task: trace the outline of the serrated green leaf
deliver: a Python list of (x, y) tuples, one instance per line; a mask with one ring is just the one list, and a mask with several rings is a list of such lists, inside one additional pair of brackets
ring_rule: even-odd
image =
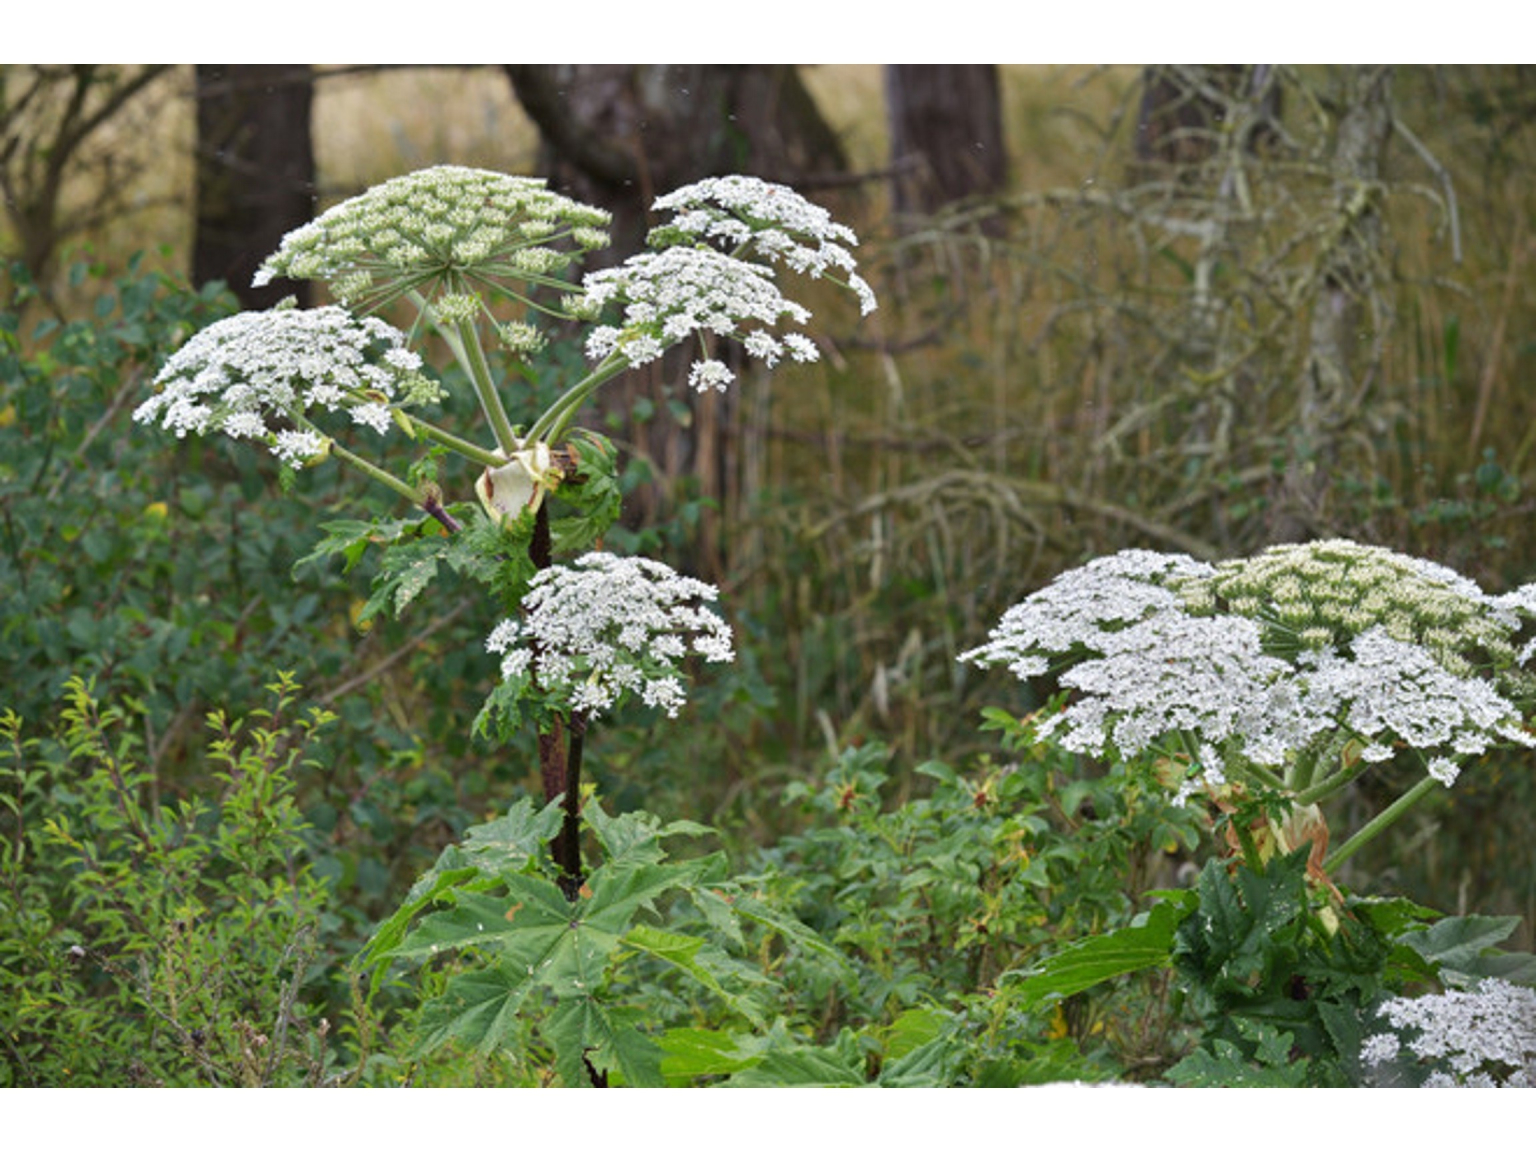
[(1397, 941), (1412, 949), (1429, 961), (1444, 969), (1473, 973), (1478, 963), (1515, 931), (1521, 922), (1519, 916), (1492, 916), (1473, 915), (1462, 917), (1448, 917), (1424, 929), (1402, 934)]
[(863, 1087), (867, 1082), (862, 1059), (858, 1051), (856, 1037), (845, 1031), (834, 1046), (824, 1047), (801, 1045), (789, 1048), (773, 1048), (765, 1052), (758, 1062), (731, 1077), (727, 1083), (735, 1087)]
[[(496, 882), (481, 876), (475, 867), (446, 867), (440, 856), (439, 865), (418, 880), (400, 907), (376, 928), (359, 960), (365, 967), (386, 965), (405, 938), (410, 924), (422, 910), (476, 881), (488, 886)], [(451, 847), (444, 851), (458, 853), (457, 847)]]
[(882, 1066), (878, 1080), (879, 1086), (893, 1088), (945, 1087), (952, 1081), (951, 1070), (957, 1055), (956, 1037), (946, 1034), (938, 1036), (896, 1059), (890, 1060)]
[[(747, 998), (727, 989), (721, 981), (720, 973), (731, 969), (735, 963), (701, 938), (666, 932), (648, 925), (633, 925), (622, 939), (623, 945), (662, 961), (684, 972), (755, 1026), (763, 1026), (763, 1016), (756, 1006)], [(749, 970), (743, 968), (735, 975), (746, 975)]]
[(667, 856), (662, 843), (668, 838), (679, 835), (698, 836), (714, 833), (711, 828), (691, 821), (676, 821), (663, 825), (658, 817), (649, 812), (639, 811), (610, 816), (596, 802), (583, 806), (582, 818), (598, 840), (609, 866), (622, 867), (659, 862)]
[(1465, 967), (1455, 969), (1467, 976), (1479, 979), (1496, 978), (1512, 983), (1536, 987), (1536, 953), (1496, 953), (1467, 962)]
[(1366, 921), (1385, 939), (1395, 939), (1416, 927), (1439, 918), (1440, 914), (1434, 910), (1402, 897), (1354, 897), (1348, 903), (1349, 910)]
[(846, 971), (851, 970), (851, 965), (845, 956), (821, 937), (817, 932), (794, 917), (745, 892), (738, 891), (732, 897), (731, 906), (738, 916), (773, 931), (789, 942), (832, 961)]
[(536, 811), (531, 799), (525, 797), (510, 807), (506, 815), (470, 828), (466, 834), (463, 848), (482, 870), (495, 873), (520, 870), (529, 859), (541, 855), (546, 844), (559, 832), (564, 816), (562, 805), (558, 799)]
[(750, 1067), (761, 1059), (766, 1047), (761, 1038), (744, 1034), (692, 1028), (675, 1028), (664, 1033), (655, 1041), (662, 1052), (661, 1071), (670, 1083), (689, 1082), (701, 1077), (730, 1075)]
[(623, 867), (608, 863), (593, 872), (588, 881), (591, 898), (582, 902), (582, 916), (585, 922), (617, 936), (625, 933), (636, 913), (643, 908), (654, 913), (656, 900), (670, 891), (686, 887), (696, 876), (698, 865), (692, 861)]
[(1170, 900), (1154, 905), (1143, 922), (1084, 940), (1064, 949), (1026, 973), (1018, 991), (1013, 994), (1016, 1002), (1027, 1011), (1048, 1001), (1070, 996), (1110, 979), (1138, 971), (1167, 965), (1171, 960), (1175, 932), (1192, 910), (1189, 905)]
[(1257, 1066), (1246, 1060), (1236, 1045), (1226, 1040), (1216, 1040), (1211, 1051), (1198, 1049), (1173, 1066), (1167, 1073), (1169, 1080), (1181, 1087), (1197, 1088), (1228, 1087), (1255, 1088), (1290, 1088), (1306, 1086), (1306, 1060), (1288, 1066), (1270, 1067)]
[(323, 535), (309, 553), (295, 562), (292, 569), (295, 574), (305, 566), (318, 563), (338, 554), (344, 558), (344, 572), (351, 572), (366, 550), (375, 531), (375, 524), (371, 522), (350, 520), (328, 522), (319, 525)]
[(746, 944), (739, 919), (736, 914), (732, 900), (721, 890), (701, 886), (693, 886), (688, 889), (688, 897), (704, 918), (709, 927), (723, 936), (736, 948), (745, 948)]
[(365, 966), (386, 964), (402, 943), (411, 922), (427, 907), (450, 900), (458, 892), (483, 892), (500, 884), (504, 875), (522, 869), (558, 831), (564, 813), (557, 801), (535, 812), (532, 800), (525, 797), (512, 805), (506, 815), (470, 829), (463, 845), (448, 845), (433, 866), (416, 881), (397, 910), (375, 930), (360, 960)]
[(661, 1049), (637, 1027), (643, 1015), (638, 1011), (606, 1005), (591, 997), (571, 997), (558, 1004), (543, 1027), (543, 1033), (555, 1048), (557, 1069), (567, 1086), (591, 1086), (587, 1064), (601, 1073), (615, 1074), (614, 1083), (637, 1087), (658, 1087), (666, 1085), (661, 1070)]
[(393, 611), (397, 618), (437, 575), (438, 562), (436, 556), (422, 555), (406, 564), (398, 573), (393, 583)]
[(520, 1005), (537, 983), (531, 976), (509, 964), (454, 975), (447, 983), (442, 994), (427, 1002), (422, 1009), (414, 1052), (418, 1056), (425, 1055), (450, 1042), (457, 1042), (487, 1054), (507, 1045), (508, 1039), (516, 1035)]

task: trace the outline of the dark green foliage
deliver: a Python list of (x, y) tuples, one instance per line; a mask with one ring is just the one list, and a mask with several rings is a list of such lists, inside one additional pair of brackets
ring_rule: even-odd
[[(614, 1083), (659, 1087), (664, 1081), (655, 1037), (668, 1023), (663, 1009), (671, 979), (681, 979), (749, 1026), (761, 1026), (767, 1017), (762, 973), (736, 956), (745, 947), (745, 926), (754, 925), (804, 940), (805, 934), (727, 876), (722, 855), (671, 859), (665, 841), (707, 833), (704, 827), (683, 821), (664, 826), (643, 812), (609, 818), (594, 801), (584, 807), (585, 822), (603, 855), (573, 899), (568, 897), (544, 848), (561, 823), (557, 804), (537, 813), (525, 799), (501, 819), (473, 832), (463, 847), (451, 847), (374, 938), (365, 958), (381, 972), (390, 960), (426, 962), (460, 953), (473, 961), (448, 976), (439, 993), (426, 1002), (416, 1027), (418, 1059), (450, 1044), (482, 1054), (523, 1052), (525, 1075), (534, 1076), (541, 1042), (552, 1050), (553, 1069), (567, 1086)], [(695, 932), (670, 931), (679, 900), (688, 904)]]
[(331, 718), (317, 709), (298, 716), (291, 680), (271, 685), (272, 705), (239, 719), (209, 716), (206, 750), (214, 787), (204, 796), (174, 796), (149, 770), (133, 726), (137, 702), (103, 703), (87, 682), (69, 681), (56, 729), (32, 736), (12, 711), (0, 717), (0, 957), (0, 1028), (4, 1084), (13, 1086), (236, 1085), (316, 1083), (337, 1073), (313, 982), (324, 974), (320, 927), (327, 894), (309, 867), (294, 791), (294, 775), (315, 770), (313, 736)]

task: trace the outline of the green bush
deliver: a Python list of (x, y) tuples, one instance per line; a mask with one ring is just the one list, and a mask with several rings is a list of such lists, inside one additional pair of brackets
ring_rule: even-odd
[(134, 724), (141, 710), (132, 698), (105, 703), (86, 680), (70, 679), (53, 730), (31, 736), (13, 710), (0, 715), (0, 956), (0, 1031), (4, 1037), (3, 1079), (6, 1086), (255, 1085), (316, 1083), (333, 1075), (331, 1025), (321, 1017), (312, 981), (321, 974), (320, 930), (327, 892), (310, 867), (292, 781), (297, 770), (315, 770), (313, 739), (331, 717), (317, 708), (296, 716), (294, 682), (285, 677), (269, 686), (271, 705), (234, 720), (219, 712), (209, 715), (206, 754), (216, 789), (208, 798), (173, 795), (149, 769)]

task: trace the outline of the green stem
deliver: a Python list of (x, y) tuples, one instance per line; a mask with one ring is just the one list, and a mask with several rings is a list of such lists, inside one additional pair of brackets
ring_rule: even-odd
[(1282, 792), (1289, 790), (1285, 781), (1267, 768), (1253, 763), (1245, 763), (1235, 769), (1238, 774), (1248, 777), (1269, 789)]
[(505, 458), (457, 436), (429, 422), (408, 413), (406, 415), (413, 427), (418, 428), (424, 436), (470, 460), (492, 468), (500, 467), (507, 462)]
[(1291, 768), (1286, 775), (1286, 782), (1291, 790), (1295, 792), (1303, 792), (1309, 788), (1316, 773), (1317, 760), (1314, 756), (1298, 755)]
[[(454, 357), (466, 374), (504, 455), (509, 456), (520, 449), (521, 442), (513, 429), (491, 377), (474, 321), (465, 318), (452, 327), (434, 323)], [(419, 291), (412, 289), (408, 295), (423, 317), (431, 317), (429, 304)]]
[(491, 377), (474, 321), (466, 318), (456, 323), (461, 362), (465, 367), (483, 410), (492, 427), (497, 441), (503, 453), (509, 456), (520, 449), (521, 443), (512, 426)]
[(1338, 792), (1369, 770), (1372, 763), (1361, 757), (1356, 759), (1354, 766), (1328, 776), (1298, 793), (1294, 798), (1296, 803), (1304, 805), (1318, 802)]
[(424, 501), (423, 494), (419, 491), (395, 476), (353, 453), (332, 439), (330, 443), (330, 454), (337, 459), (358, 469), (419, 507)]
[(1330, 872), (1371, 841), (1403, 815), (1409, 809), (1440, 783), (1432, 777), (1426, 776), (1360, 829), (1324, 861), (1324, 869)]
[(627, 357), (615, 351), (609, 355), (593, 372), (558, 398), (533, 424), (526, 439), (531, 442), (554, 443), (565, 431), (581, 406), (597, 388), (630, 367)]

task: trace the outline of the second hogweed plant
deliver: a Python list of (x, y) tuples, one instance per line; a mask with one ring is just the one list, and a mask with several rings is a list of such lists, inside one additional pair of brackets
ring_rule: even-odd
[[(1205, 1031), (1201, 1046), (1168, 1074), (1190, 1084), (1530, 1084), (1536, 1045), (1527, 987), (1507, 994), (1502, 976), (1536, 984), (1536, 957), (1497, 952), (1519, 918), (1466, 916), (1425, 924), (1434, 914), (1405, 900), (1352, 897), (1335, 881), (1340, 865), (1497, 748), (1536, 748), (1529, 717), (1536, 708), (1536, 584), (1495, 596), (1445, 566), (1345, 539), (1272, 547), (1254, 556), (1212, 564), (1183, 555), (1127, 550), (1069, 571), (1007, 611), (985, 644), (963, 655), (965, 662), (1002, 667), (1045, 690), (1051, 702), (1012, 730), (1020, 742), (1046, 744), (1107, 763), (1131, 786), (1168, 794), (1177, 805), (1199, 801), (1212, 818), (1219, 848), (1191, 890), (1166, 891), (1140, 922), (1064, 950), (1025, 975), (1021, 999), (1030, 1004), (1080, 992), (1112, 977), (1150, 968), (1173, 969), (1189, 1011)], [(1326, 814), (1370, 771), (1409, 768), (1407, 785), (1335, 844)], [(1442, 1004), (1476, 1003), (1498, 1044), (1474, 1045)], [(1407, 1046), (1380, 1030), (1380, 1017), (1421, 1029)], [(1438, 983), (1450, 990), (1438, 998), (1392, 997), (1407, 985)]]
[[(817, 361), (810, 310), (792, 297), (793, 283), (821, 279), (849, 289), (864, 314), (877, 302), (857, 270), (855, 233), (788, 187), (745, 177), (708, 178), (658, 198), (647, 249), (610, 268), (578, 275), (584, 256), (608, 245), (608, 213), (549, 191), (542, 180), (461, 167), (436, 167), (383, 182), (289, 234), (257, 273), (258, 285), (277, 277), (323, 281), (337, 303), (309, 310), (288, 306), (233, 316), (194, 335), (164, 366), (134, 418), (176, 434), (221, 435), (265, 449), (293, 471), (336, 462), (375, 480), (420, 511), (399, 520), (332, 522), (316, 552), (356, 562), (372, 543), (386, 546), (367, 615), (406, 609), (443, 565), (482, 582), (504, 619), (486, 639), (488, 667), (501, 672), (474, 727), (508, 740), (525, 724), (536, 729), (545, 806), (522, 802), (445, 854), (374, 937), (368, 958), (379, 965), (458, 952), (469, 960), (425, 1009), (421, 1051), (455, 1040), (489, 1053), (539, 1038), (565, 1084), (660, 1084), (659, 1051), (612, 983), (624, 960), (642, 956), (697, 982), (753, 1022), (762, 1021), (731, 960), (703, 937), (667, 933), (653, 923), (658, 900), (691, 902), (715, 930), (740, 943), (743, 919), (795, 931), (723, 877), (717, 857), (668, 861), (664, 840), (704, 830), (687, 822), (664, 826), (644, 813), (611, 818), (583, 797), (582, 752), (591, 725), (629, 698), (674, 718), (685, 704), (689, 661), (731, 661), (731, 629), (712, 609), (717, 589), (654, 560), (593, 550), (620, 512), (615, 452), (608, 440), (579, 421), (602, 385), (679, 347), (693, 359), (686, 380), (698, 391), (726, 390), (741, 362)], [(580, 324), (589, 368), (525, 425), (509, 417), (510, 382), (492, 372), (491, 348), (532, 361)], [(431, 335), (450, 349), (483, 419), (478, 435), (449, 429), (432, 413), (445, 394), (416, 349)], [(385, 436), (404, 437), (425, 449), (421, 461), (401, 475), (374, 450)], [(472, 492), (445, 494), (435, 463), (449, 453), (478, 469)], [(583, 859), (583, 832), (590, 832), (603, 854), (594, 868)], [(381, 317), (409, 315), (404, 331)]]
[[(1536, 584), (1496, 597), (1443, 565), (1346, 540), (1275, 546), (1255, 556), (1212, 565), (1183, 555), (1128, 550), (1069, 571), (1006, 613), (987, 643), (961, 657), (980, 665), (1003, 665), (1023, 680), (1054, 677), (1073, 697), (1033, 728), (1036, 739), (1149, 770), (1182, 801), (1199, 792), (1227, 811), (1247, 814), (1228, 823), (1234, 842), (1254, 865), (1256, 831), (1287, 852), (1310, 840), (1330, 871), (1383, 832), (1434, 788), (1453, 786), (1464, 763), (1498, 745), (1536, 746), (1526, 720), (1536, 703), (1531, 621), (1536, 620)], [(1422, 775), (1390, 805), (1330, 851), (1320, 807), (1379, 763), (1416, 763)]]

